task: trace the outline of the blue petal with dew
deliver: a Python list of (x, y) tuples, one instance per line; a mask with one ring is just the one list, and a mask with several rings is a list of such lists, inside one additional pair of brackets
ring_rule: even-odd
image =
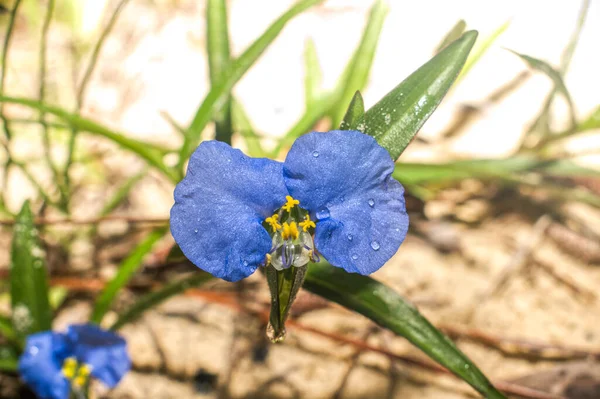
[(200, 268), (218, 277), (228, 281), (237, 281), (252, 274), (263, 261), (271, 246), (271, 238), (262, 225), (263, 220), (284, 204), (287, 191), (283, 180), (282, 163), (262, 158), (251, 158), (223, 143), (215, 141), (208, 141), (200, 144), (190, 159), (186, 177), (177, 186), (174, 193), (175, 203), (171, 210), (171, 233), (187, 258)]
[(298, 138), (290, 150), (284, 163), (284, 179), (290, 194), (300, 201), (300, 206), (310, 211), (316, 219), (315, 246), (331, 264), (343, 268), (347, 271), (365, 275), (375, 272), (394, 255), (405, 238), (408, 228), (408, 216), (406, 212), (403, 186), (391, 177), (394, 167), (394, 163), (388, 152), (371, 137), (357, 131), (332, 131), (326, 133), (312, 132)]
[(50, 331), (46, 331), (30, 335), (27, 337), (24, 350), (19, 360), (19, 372), (22, 379), (35, 393), (41, 399), (68, 399), (70, 391), (70, 383), (62, 373), (62, 366), (65, 359), (70, 356), (70, 351), (68, 343), (64, 335)]
[(131, 368), (131, 361), (127, 351), (126, 341), (119, 335), (111, 331), (105, 330), (93, 324), (85, 324), (83, 325), (73, 325), (69, 326), (66, 334), (70, 344), (72, 352), (79, 363), (91, 366), (91, 374), (110, 388), (114, 387)]

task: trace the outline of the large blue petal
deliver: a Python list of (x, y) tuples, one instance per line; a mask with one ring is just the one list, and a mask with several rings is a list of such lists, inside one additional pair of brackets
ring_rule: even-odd
[(215, 141), (202, 142), (190, 159), (186, 177), (177, 186), (174, 193), (175, 203), (171, 211), (171, 232), (187, 258), (200, 268), (220, 278), (230, 281), (237, 281), (252, 274), (263, 261), (271, 246), (271, 239), (268, 233), (262, 226), (263, 220), (284, 204), (287, 193), (283, 180), (281, 163), (264, 158), (251, 158), (223, 143)]
[(68, 327), (67, 336), (73, 351), (75, 357), (80, 364), (85, 364), (91, 367), (91, 374), (110, 388), (114, 387), (131, 368), (131, 362), (127, 350), (126, 341), (121, 337), (113, 332), (105, 330), (91, 324), (83, 325), (72, 325)]
[(70, 383), (62, 373), (62, 366), (65, 359), (71, 355), (66, 339), (64, 335), (50, 331), (46, 331), (30, 335), (27, 337), (24, 351), (19, 360), (19, 372), (22, 379), (35, 393), (40, 399), (68, 399), (70, 391)]
[(391, 177), (395, 165), (388, 152), (371, 137), (356, 131), (332, 131), (326, 133), (312, 132), (298, 138), (290, 150), (284, 163), (284, 179), (290, 194), (300, 201), (300, 206), (310, 211), (317, 219), (315, 235), (315, 246), (329, 262), (350, 272), (369, 274), (377, 270), (393, 256), (405, 238), (408, 228), (408, 216), (406, 212), (403, 187)]

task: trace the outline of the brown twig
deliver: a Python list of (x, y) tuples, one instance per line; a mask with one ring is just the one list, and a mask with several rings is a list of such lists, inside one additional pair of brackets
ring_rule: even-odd
[[(122, 215), (109, 215), (105, 216), (84, 219), (60, 218), (55, 219), (43, 218), (36, 219), (34, 223), (39, 226), (40, 225), (91, 225), (109, 221), (119, 221), (134, 224), (167, 224), (170, 219), (162, 218), (134, 217)], [(15, 224), (15, 219), (4, 219), (0, 221), (0, 225), (11, 226)]]
[(439, 326), (439, 328), (451, 337), (469, 339), (498, 350), (505, 354), (513, 356), (521, 356), (532, 357), (536, 359), (557, 360), (566, 360), (596, 358), (600, 358), (600, 350), (590, 350), (547, 343), (521, 338), (513, 338), (490, 334), (481, 330), (447, 325)]
[(559, 247), (578, 258), (586, 262), (591, 263), (600, 262), (600, 245), (596, 242), (575, 232), (567, 227), (557, 223), (552, 223), (548, 230), (548, 235)]
[(556, 280), (565, 286), (575, 294), (580, 296), (590, 301), (594, 301), (599, 300), (595, 292), (582, 287), (575, 283), (573, 280), (566, 276), (560, 274), (550, 263), (538, 258), (534, 258), (534, 264), (539, 267)]

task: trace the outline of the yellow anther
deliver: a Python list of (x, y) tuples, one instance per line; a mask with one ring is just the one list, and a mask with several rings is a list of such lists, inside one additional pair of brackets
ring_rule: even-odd
[(86, 383), (91, 373), (91, 367), (85, 364), (80, 366), (77, 375), (73, 381), (74, 385), (79, 386), (84, 386)]
[(266, 254), (266, 265), (269, 265), (271, 262), (271, 256), (270, 254)]
[(69, 357), (64, 360), (62, 368), (62, 372), (64, 376), (68, 379), (72, 379), (75, 375), (77, 371), (77, 367), (78, 365), (77, 360), (73, 357)]
[(291, 222), (289, 225), (286, 221), (283, 224), (282, 239), (286, 240), (291, 237), (294, 240), (298, 238), (299, 234), (299, 233), (296, 222)]
[(314, 228), (316, 227), (315, 223), (311, 220), (309, 215), (306, 215), (304, 221), (299, 223), (299, 225), (303, 230), (305, 233), (310, 227)]
[(278, 222), (279, 215), (277, 214), (275, 214), (270, 217), (266, 218), (265, 221), (266, 222), (270, 225), (273, 230), (273, 232), (275, 232), (282, 227)]
[(287, 197), (286, 195), (286, 204), (282, 206), (282, 210), (283, 209), (288, 212), (290, 212), (292, 208), (293, 209), (295, 205), (299, 205), (300, 202), (292, 197), (288, 195)]

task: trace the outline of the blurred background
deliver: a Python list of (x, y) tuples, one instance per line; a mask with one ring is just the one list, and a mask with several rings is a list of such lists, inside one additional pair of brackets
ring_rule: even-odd
[[(600, 184), (598, 166), (600, 116), (598, 39), (600, 35), (600, 4), (596, 1), (508, 1), (498, 2), (426, 0), (418, 2), (390, 1), (363, 94), (367, 109), (435, 54), (445, 35), (461, 20), (480, 35), (468, 67), (400, 160), (395, 175), (406, 186), (412, 231), (396, 256), (374, 276), (414, 302), (427, 317), (451, 336), (487, 375), (524, 397), (537, 397), (526, 389), (538, 389), (551, 397), (600, 398), (600, 335), (598, 291), (600, 284)], [(129, 343), (135, 368), (117, 389), (105, 395), (112, 398), (464, 398), (474, 395), (465, 383), (433, 371), (415, 348), (365, 319), (308, 294), (300, 295), (286, 342), (275, 346), (266, 342), (262, 315), (269, 304), (268, 290), (259, 274), (235, 284), (213, 281), (159, 306), (122, 330)], [(48, 1), (21, 0), (16, 18), (9, 16), (16, 1), (2, 0), (1, 31), (12, 27), (9, 52), (3, 56), (2, 96), (32, 99), (82, 116), (124, 136), (167, 148), (179, 148), (184, 140), (177, 127), (187, 126), (210, 88), (206, 51), (205, 1), (169, 0), (56, 0), (50, 25), (45, 25)], [(167, 223), (174, 184), (140, 158), (99, 134), (74, 133), (59, 117), (40, 116), (39, 109), (1, 101), (5, 133), (0, 161), (1, 181), (0, 271), (7, 275), (14, 213), (30, 198), (39, 219), (53, 287), (60, 288), (56, 328), (89, 318), (91, 302), (104, 282), (116, 274), (122, 261), (151, 229)], [(306, 48), (313, 45), (322, 74), (322, 92), (332, 91), (362, 37), (372, 1), (328, 0), (295, 17), (233, 88), (233, 94), (265, 150), (270, 151), (311, 107), (305, 98)], [(286, 0), (228, 1), (231, 54), (236, 57), (295, 2)], [(168, 233), (146, 257), (115, 305), (116, 312), (156, 285), (194, 269), (188, 263), (166, 257), (174, 243)], [(15, 397), (15, 378), (1, 376), (0, 397)], [(548, 63), (534, 67), (508, 49)], [(249, 150), (244, 134), (236, 134), (232, 145)], [(179, 161), (173, 152), (162, 159), (168, 167)], [(327, 122), (317, 118), (314, 129), (329, 129)], [(215, 137), (210, 125), (203, 138)], [(274, 156), (284, 159), (285, 147)]]

